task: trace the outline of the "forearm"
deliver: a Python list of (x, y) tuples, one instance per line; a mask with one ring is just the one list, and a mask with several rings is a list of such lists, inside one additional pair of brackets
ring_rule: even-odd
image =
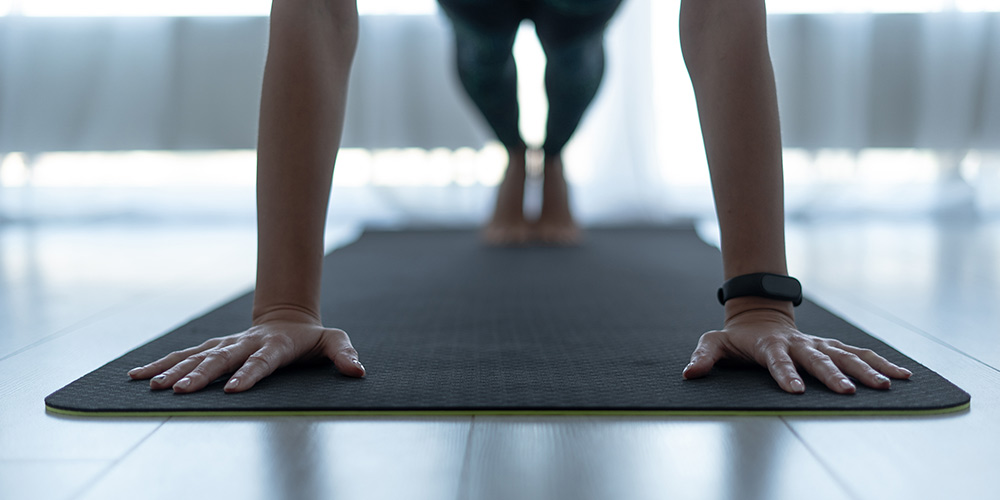
[[(681, 33), (684, 56), (695, 90), (720, 228), (725, 278), (758, 272), (787, 274), (784, 237), (783, 185), (780, 130), (774, 77), (767, 45), (765, 8), (762, 0), (739, 1), (685, 0), (681, 12)], [(726, 307), (727, 319), (747, 309), (763, 307), (778, 309), (791, 315), (791, 303), (755, 298), (728, 300)]]
[(270, 41), (263, 82), (258, 143), (257, 190), (258, 253), (257, 280), (253, 309), (254, 322), (287, 309), (305, 313), (320, 321), (319, 303), (324, 229), (334, 165), (343, 127), (349, 72), (357, 41), (357, 11), (353, 2), (293, 1), (275, 1), (272, 6)]

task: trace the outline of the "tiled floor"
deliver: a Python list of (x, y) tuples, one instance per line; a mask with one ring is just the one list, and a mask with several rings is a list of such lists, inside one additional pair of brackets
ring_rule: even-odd
[[(255, 253), (253, 226), (247, 223), (147, 224), (125, 221), (0, 224), (0, 499), (224, 498), (494, 499), (685, 498), (867, 498), (874, 499), (1000, 498), (995, 470), (1000, 454), (1000, 221), (908, 219), (875, 221), (858, 219), (794, 224), (788, 230), (790, 270), (804, 282), (810, 296), (971, 392), (972, 409), (958, 414), (934, 417), (824, 418), (304, 418), (95, 420), (47, 415), (42, 402), (45, 395), (124, 352), (245, 290), (252, 283)], [(331, 245), (350, 240), (354, 228), (337, 227), (328, 235)], [(712, 224), (702, 224), (702, 234), (712, 239)]]

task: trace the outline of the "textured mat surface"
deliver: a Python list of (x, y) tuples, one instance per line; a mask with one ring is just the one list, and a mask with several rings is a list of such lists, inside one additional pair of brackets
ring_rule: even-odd
[(434, 412), (483, 413), (501, 412), (838, 413), (939, 411), (962, 408), (970, 396), (943, 378), (807, 300), (796, 312), (800, 330), (873, 349), (915, 372), (910, 381), (896, 381), (888, 393), (860, 387), (854, 396), (836, 395), (808, 376), (806, 395), (783, 393), (762, 367), (718, 367), (705, 379), (685, 381), (679, 376), (701, 333), (721, 325), (722, 310), (714, 296), (722, 277), (719, 251), (701, 242), (691, 228), (594, 229), (580, 248), (483, 248), (474, 232), (456, 231), (368, 232), (358, 241), (328, 255), (325, 262), (323, 315), (327, 324), (347, 330), (369, 373), (364, 380), (340, 376), (330, 364), (284, 368), (245, 393), (224, 395), (221, 379), (201, 392), (178, 396), (169, 391), (150, 392), (147, 382), (127, 380), (126, 370), (207, 339), (247, 329), (252, 296), (247, 294), (115, 360), (50, 395), (45, 401), (51, 411), (100, 415), (241, 413)]

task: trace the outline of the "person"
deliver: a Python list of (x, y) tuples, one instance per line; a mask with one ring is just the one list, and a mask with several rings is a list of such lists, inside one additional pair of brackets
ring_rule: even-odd
[[(562, 152), (596, 94), (602, 79), (605, 65), (604, 34), (606, 27), (622, 0), (537, 0), (529, 1), (503, 0), (438, 0), (441, 6), (453, 23), (458, 74), (464, 88), (508, 153), (509, 163), (503, 180), (498, 189), (494, 214), (484, 230), (484, 240), (493, 245), (515, 245), (534, 240), (549, 244), (568, 245), (578, 243), (581, 235), (570, 210), (568, 186), (563, 173)], [(546, 57), (545, 86), (549, 104), (544, 145), (542, 204), (538, 219), (531, 224), (526, 221), (523, 211), (526, 157), (527, 147), (518, 129), (519, 111), (517, 92), (517, 72), (512, 50), (519, 26), (526, 18), (531, 20)]]
[[(358, 37), (357, 7), (353, 0), (275, 0), (272, 5), (269, 48), (263, 80), (258, 148), (258, 267), (251, 328), (236, 334), (214, 338), (129, 371), (132, 379), (149, 379), (152, 390), (172, 389), (177, 393), (197, 392), (222, 375), (232, 373), (224, 387), (225, 392), (243, 392), (277, 369), (296, 361), (329, 358), (343, 375), (362, 378), (366, 372), (346, 332), (323, 326), (319, 305), (324, 227), (334, 164), (343, 125), (348, 77)], [(761, 272), (786, 275), (781, 148), (775, 83), (767, 45), (765, 0), (682, 0), (679, 17), (682, 52), (695, 92), (720, 228), (725, 279)], [(725, 301), (723, 327), (703, 334), (682, 374), (685, 378), (703, 377), (722, 359), (746, 360), (765, 366), (782, 390), (801, 394), (805, 389), (799, 368), (813, 375), (834, 392), (848, 394), (857, 390), (851, 378), (875, 389), (890, 389), (890, 378), (906, 379), (911, 373), (873, 352), (797, 330), (792, 302), (757, 296), (742, 296)], [(510, 0), (523, 3), (537, 0)]]

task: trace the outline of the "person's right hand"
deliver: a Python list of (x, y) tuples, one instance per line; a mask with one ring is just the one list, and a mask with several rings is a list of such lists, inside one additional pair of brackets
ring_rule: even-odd
[(340, 373), (354, 377), (364, 377), (365, 371), (347, 334), (342, 330), (323, 327), (314, 317), (298, 312), (281, 311), (255, 321), (255, 325), (242, 333), (207, 340), (200, 345), (172, 353), (147, 365), (130, 370), (127, 375), (136, 380), (152, 379), (149, 386), (154, 390), (172, 388), (177, 394), (198, 391), (225, 374), (234, 372), (224, 387), (226, 393), (246, 391), (279, 368), (294, 362), (327, 358), (332, 360)]

